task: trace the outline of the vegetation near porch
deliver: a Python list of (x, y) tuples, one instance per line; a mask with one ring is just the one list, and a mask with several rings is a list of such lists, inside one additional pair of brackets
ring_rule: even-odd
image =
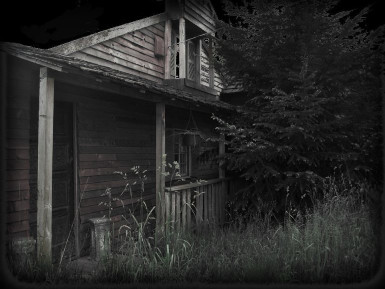
[(323, 282), (334, 283), (361, 282), (373, 278), (379, 263), (379, 259), (375, 252), (380, 244), (377, 237), (378, 227), (374, 226), (370, 214), (370, 209), (364, 195), (360, 194), (360, 189), (364, 184), (352, 183), (345, 177), (343, 183), (339, 183), (333, 178), (327, 179), (324, 184), (323, 197), (317, 201), (314, 208), (301, 217), (297, 213), (295, 208), (290, 208), (283, 224), (271, 223), (268, 213), (264, 219), (256, 214), (254, 222), (240, 227), (233, 220), (231, 225), (221, 229), (212, 229), (203, 235), (196, 235), (185, 232), (175, 232), (167, 237), (161, 247), (155, 246), (146, 233), (145, 227), (138, 227), (125, 237), (115, 254), (97, 263), (82, 259), (75, 269), (73, 264), (63, 264), (61, 270), (53, 269), (48, 273), (32, 262), (23, 268), (18, 267), (12, 268), (20, 280), (38, 282), (65, 283), (100, 282), (104, 283), (137, 282), (238, 282), (283, 283)]

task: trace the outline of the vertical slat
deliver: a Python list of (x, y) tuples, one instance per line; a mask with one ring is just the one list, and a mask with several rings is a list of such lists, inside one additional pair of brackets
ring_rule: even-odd
[(73, 105), (73, 161), (73, 165), (74, 171), (73, 169), (74, 185), (74, 229), (75, 245), (76, 257), (80, 257), (80, 240), (79, 236), (80, 224), (79, 209), (78, 211), (79, 205), (81, 200), (80, 199), (78, 187), (78, 157), (77, 134), (78, 136), (77, 129), (77, 105), (75, 102)]
[(216, 217), (218, 225), (219, 224), (221, 224), (220, 220), (221, 204), (221, 190), (222, 186), (221, 183), (217, 183), (216, 185), (217, 201), (217, 217)]
[(39, 260), (50, 265), (52, 261), (52, 169), (53, 147), (53, 128), (54, 106), (54, 79), (49, 77), (48, 76), (48, 69), (43, 66), (40, 70), (39, 105), (38, 145), (38, 168), (37, 177), (38, 189), (37, 212), (37, 251)]
[(163, 161), (165, 154), (165, 103), (157, 103), (156, 106), (156, 237), (156, 241), (164, 236), (165, 215), (166, 210), (165, 205), (165, 175), (164, 173), (165, 169), (163, 165)]
[(176, 229), (178, 232), (180, 231), (181, 219), (180, 203), (181, 199), (180, 196), (181, 192), (177, 191), (176, 193), (175, 191), (176, 197), (176, 211), (175, 209), (176, 215), (176, 220), (175, 218), (176, 225)]
[(197, 198), (197, 216), (196, 214), (197, 220), (197, 231), (200, 232), (202, 224), (203, 218), (203, 197), (201, 193), (201, 187), (197, 187), (199, 188), (196, 188), (198, 197)]
[(188, 206), (187, 204), (187, 229), (190, 230), (191, 228), (191, 189), (187, 189), (187, 195), (186, 193), (187, 202)]
[(204, 225), (206, 226), (208, 222), (208, 197), (207, 186), (203, 186), (204, 194)]
[(187, 219), (187, 190), (183, 190), (182, 193), (182, 231), (186, 231), (187, 227), (186, 229), (187, 223), (186, 225)]
[(214, 217), (213, 219), (214, 209), (213, 211), (214, 197), (213, 186), (212, 184), (208, 186), (210, 191), (210, 200), (209, 207), (210, 205), (209, 210), (209, 217), (210, 223), (210, 225), (211, 223), (212, 225)]
[(171, 208), (170, 192), (166, 192), (165, 195), (165, 222), (169, 225), (170, 222)]
[(185, 32), (185, 20), (182, 16), (179, 20), (179, 78), (186, 78), (186, 44), (185, 39), (186, 41)]
[(171, 75), (171, 54), (172, 50), (170, 50), (175, 48), (173, 47), (171, 47), (171, 40), (172, 24), (170, 19), (167, 19), (165, 23), (164, 40), (165, 38), (165, 59), (164, 63), (165, 67), (165, 79), (170, 79)]
[(174, 231), (175, 229), (175, 206), (176, 208), (175, 199), (175, 194), (177, 194), (173, 191), (171, 194), (171, 226)]

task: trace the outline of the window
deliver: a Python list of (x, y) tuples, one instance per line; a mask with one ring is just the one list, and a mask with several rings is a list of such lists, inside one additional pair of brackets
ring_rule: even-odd
[(174, 157), (173, 160), (178, 162), (180, 166), (180, 171), (179, 171), (181, 176), (189, 176), (189, 171), (190, 153), (189, 155), (190, 150), (189, 147), (184, 145), (183, 142), (183, 135), (179, 133), (174, 135), (174, 148), (173, 153)]
[(191, 149), (185, 145), (183, 140), (184, 136), (183, 131), (179, 129), (166, 129), (166, 152), (167, 156), (166, 161), (168, 163), (172, 163), (175, 161), (179, 162), (180, 168), (179, 172), (181, 176), (184, 177), (190, 176), (191, 172), (190, 171), (190, 164), (191, 160), (190, 159)]

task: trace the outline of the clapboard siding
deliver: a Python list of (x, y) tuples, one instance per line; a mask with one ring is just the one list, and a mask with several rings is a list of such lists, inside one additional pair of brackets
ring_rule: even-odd
[(81, 50), (70, 55), (90, 62), (91, 62), (109, 67), (154, 81), (161, 82), (164, 77), (164, 58), (155, 57), (155, 36), (162, 38), (164, 38), (164, 23), (159, 23), (154, 25), (135, 31), (126, 34)]
[(7, 213), (7, 238), (25, 237), (29, 236), (30, 232), (29, 219), (30, 195), (30, 166), (29, 162), (30, 156), (29, 150), (30, 124), (30, 95), (39, 93), (36, 89), (38, 81), (38, 77), (34, 78), (29, 65), (22, 61), (9, 56), (8, 58), (7, 85), (7, 103), (6, 118), (7, 122), (6, 131), (6, 181)]
[(186, 19), (190, 21), (199, 27), (203, 28), (203, 30), (208, 31), (214, 31), (215, 29), (215, 22), (207, 5), (203, 5), (199, 4), (194, 1), (190, 0), (186, 0), (188, 1), (185, 1), (185, 15)]
[[(80, 101), (77, 108), (78, 152), (78, 161), (79, 189), (82, 195), (79, 213), (81, 222), (81, 228), (85, 227), (88, 219), (94, 217), (100, 217), (108, 214), (108, 209), (101, 203), (108, 202), (108, 196), (103, 196), (107, 188), (111, 188), (112, 196), (120, 199), (113, 202), (112, 216), (117, 216), (124, 213), (127, 206), (139, 206), (140, 196), (140, 188), (139, 181), (130, 170), (134, 166), (139, 166), (143, 170), (147, 170), (144, 193), (146, 201), (155, 203), (155, 105), (142, 102), (126, 100), (122, 103), (97, 100), (93, 101)], [(127, 191), (121, 195), (128, 181), (132, 186), (132, 195)], [(114, 217), (114, 229), (125, 223)], [(129, 175), (128, 180), (124, 180), (121, 175), (114, 172), (121, 171)], [(136, 180), (137, 184), (133, 185)]]

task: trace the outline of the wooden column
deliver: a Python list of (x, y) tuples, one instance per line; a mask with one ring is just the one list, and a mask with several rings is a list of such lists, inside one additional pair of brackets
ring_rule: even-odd
[(165, 44), (165, 59), (164, 63), (165, 67), (165, 79), (170, 79), (171, 75), (170, 67), (171, 65), (171, 49), (175, 49), (175, 47), (171, 47), (171, 43), (172, 23), (170, 19), (167, 19), (165, 23), (165, 30), (164, 34)]
[[(225, 169), (223, 166), (224, 161), (221, 160), (219, 164), (219, 178), (223, 179), (222, 181), (220, 195), (219, 199), (220, 204), (219, 223), (221, 225), (224, 223), (225, 219), (225, 206), (227, 198), (227, 194), (228, 190), (227, 186), (227, 182), (225, 179)], [(219, 156), (222, 157), (225, 153), (225, 138), (224, 134), (220, 134), (219, 149)]]
[(39, 107), (38, 140), (38, 163), (37, 182), (38, 188), (37, 211), (37, 253), (40, 261), (47, 264), (51, 264), (52, 260), (52, 180), (52, 168), (53, 146), (53, 130), (54, 96), (54, 79), (49, 77), (48, 76), (48, 70), (45, 66), (40, 69)]
[(166, 213), (165, 206), (165, 163), (166, 159), (165, 150), (165, 103), (157, 103), (156, 106), (156, 241), (157, 241), (164, 236), (165, 224), (165, 217)]
[(186, 46), (185, 27), (185, 20), (182, 16), (179, 20), (179, 78), (186, 78)]

